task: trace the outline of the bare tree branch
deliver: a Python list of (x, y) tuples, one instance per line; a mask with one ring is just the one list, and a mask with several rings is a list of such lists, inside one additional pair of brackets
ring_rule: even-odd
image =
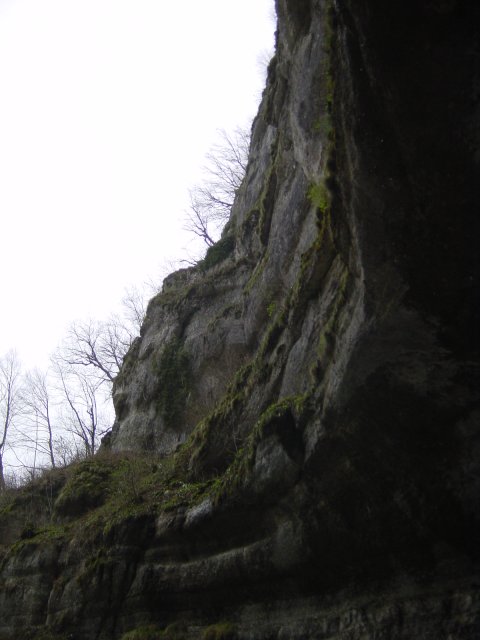
[[(47, 455), (51, 466), (55, 468), (54, 435), (55, 427), (52, 412), (52, 394), (48, 379), (48, 374), (36, 369), (26, 374), (22, 392), (23, 408), (25, 416), (25, 428), (19, 431), (23, 439), (23, 445), (30, 449), (34, 447), (35, 452), (39, 451)], [(34, 431), (35, 437), (31, 436)]]
[[(145, 293), (145, 289), (141, 290), (137, 287), (129, 287), (125, 292), (122, 302), (125, 313), (126, 326), (124, 326), (132, 341), (137, 336), (140, 334), (140, 330), (146, 315), (147, 297)], [(151, 284), (149, 289), (152, 289)]]
[(63, 363), (63, 368), (74, 368), (83, 367), (90, 371), (90, 375), (103, 382), (112, 383), (120, 368), (123, 360), (134, 339), (139, 335), (146, 311), (146, 295), (136, 288), (130, 288), (126, 293), (122, 301), (124, 312), (123, 316), (113, 313), (108, 320), (102, 322), (93, 320), (72, 323), (66, 337), (54, 356), (54, 361)]
[(86, 322), (77, 322), (72, 324), (67, 334), (67, 337), (62, 346), (56, 354), (55, 359), (61, 361), (66, 365), (73, 367), (89, 367), (100, 373), (100, 378), (112, 382), (118, 369), (115, 359), (111, 357), (111, 351), (109, 346), (105, 345), (105, 332), (103, 324), (91, 320)]
[(55, 367), (60, 387), (65, 403), (65, 409), (63, 414), (62, 423), (65, 431), (75, 439), (79, 440), (86, 456), (91, 456), (95, 453), (100, 436), (105, 432), (107, 427), (98, 409), (98, 401), (102, 382), (94, 378), (87, 372), (74, 367), (64, 368), (61, 361), (57, 361)]
[(12, 428), (21, 410), (21, 404), (19, 380), (21, 367), (17, 355), (13, 350), (0, 358), (0, 491), (5, 490), (4, 463), (3, 458), (5, 450), (11, 434)]
[(204, 168), (205, 180), (190, 191), (190, 208), (186, 215), (184, 229), (201, 238), (208, 246), (212, 246), (221, 229), (228, 220), (236, 193), (240, 187), (246, 172), (250, 142), (250, 133), (238, 127), (232, 135), (227, 134), (224, 129), (220, 131), (220, 141), (214, 145), (206, 157), (207, 163)]
[(208, 225), (212, 219), (209, 215), (207, 207), (205, 207), (203, 203), (198, 200), (199, 197), (198, 193), (191, 192), (190, 195), (191, 202), (189, 211), (187, 214), (185, 229), (200, 237), (208, 246), (212, 246), (215, 242), (209, 232)]

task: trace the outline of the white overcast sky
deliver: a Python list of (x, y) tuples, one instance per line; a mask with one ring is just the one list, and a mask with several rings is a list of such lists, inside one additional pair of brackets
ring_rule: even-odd
[(258, 59), (273, 48), (273, 0), (184, 0), (177, 2), (162, 0), (0, 0), (0, 214), (1, 236), (0, 263), (0, 355), (15, 347), (26, 367), (43, 366), (73, 320), (87, 318), (102, 319), (117, 308), (126, 288), (158, 277), (166, 260), (178, 258), (190, 238), (182, 232), (182, 218), (188, 203), (188, 189), (201, 179), (200, 169), (219, 129), (233, 130), (237, 125), (248, 126), (255, 115), (264, 82)]

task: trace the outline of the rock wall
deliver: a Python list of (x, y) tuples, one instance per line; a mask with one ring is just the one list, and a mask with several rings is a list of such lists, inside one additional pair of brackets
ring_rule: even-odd
[[(480, 631), (478, 580), (479, 500), (479, 262), (478, 258), (479, 150), (479, 9), (461, 0), (380, 1), (376, 0), (278, 0), (277, 48), (252, 134), (249, 166), (222, 238), (199, 266), (173, 273), (150, 304), (142, 332), (127, 357), (113, 388), (117, 419), (110, 441), (111, 454), (156, 452), (149, 488), (138, 483), (132, 456), (121, 468), (111, 460), (62, 476), (50, 489), (51, 519), (45, 530), (28, 533), (19, 524), (25, 496), (4, 510), (4, 553), (0, 587), (0, 632), (7, 638), (52, 632), (77, 639), (112, 639), (149, 624), (168, 631), (156, 637), (321, 638), (476, 638)], [(130, 495), (128, 507), (113, 511), (114, 492)], [(35, 500), (45, 499), (43, 486), (35, 488)]]

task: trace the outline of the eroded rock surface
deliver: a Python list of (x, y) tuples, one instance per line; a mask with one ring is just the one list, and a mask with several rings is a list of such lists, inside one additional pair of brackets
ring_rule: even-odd
[(473, 639), (480, 634), (478, 553), (480, 486), (479, 461), (479, 267), (478, 250), (480, 93), (479, 8), (461, 1), (339, 0), (278, 0), (277, 52), (269, 67), (267, 86), (252, 131), (250, 162), (221, 242), (200, 266), (172, 274), (149, 306), (147, 320), (116, 381), (114, 391), (117, 419), (111, 439), (112, 452), (149, 450), (167, 458), (166, 482), (148, 490), (138, 484), (131, 461), (124, 469), (130, 509), (109, 511), (117, 469), (110, 469), (102, 503), (87, 511), (71, 479), (52, 489), (52, 520), (61, 531), (30, 535), (20, 529), (14, 506), (3, 516), (13, 529), (2, 532), (5, 548), (0, 581), (0, 632), (9, 639), (42, 627), (75, 639), (115, 639), (142, 625), (178, 625), (161, 637), (316, 638)]

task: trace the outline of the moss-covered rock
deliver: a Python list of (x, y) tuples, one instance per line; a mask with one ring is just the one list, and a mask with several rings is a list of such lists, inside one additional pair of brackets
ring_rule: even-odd
[(191, 368), (189, 356), (181, 340), (174, 338), (164, 348), (156, 364), (157, 380), (157, 403), (158, 409), (167, 427), (175, 427), (182, 415), (191, 384)]
[(233, 253), (235, 246), (235, 237), (231, 235), (226, 235), (219, 240), (213, 245), (209, 247), (204, 259), (198, 263), (198, 266), (205, 271), (219, 264), (228, 258)]
[(60, 493), (54, 504), (55, 511), (62, 516), (77, 516), (101, 505), (106, 498), (107, 494), (111, 468), (100, 459), (89, 459), (77, 464), (72, 470), (71, 474)]
[(203, 640), (235, 640), (236, 636), (234, 624), (228, 622), (224, 622), (208, 626), (202, 633), (201, 638)]
[[(277, 50), (252, 134), (251, 158), (226, 233), (201, 264), (170, 276), (148, 308), (147, 319), (113, 387), (118, 419), (111, 438), (113, 458), (96, 458), (72, 467), (43, 499), (46, 484), (4, 501), (0, 515), (0, 633), (12, 640), (31, 627), (63, 630), (76, 640), (132, 638), (162, 638), (181, 633), (187, 638), (314, 638), (477, 639), (480, 626), (478, 581), (479, 499), (479, 319), (478, 202), (478, 77), (474, 66), (480, 10), (473, 2), (390, 2), (387, 12), (381, 0), (278, 0)], [(185, 619), (185, 629), (166, 626)], [(233, 619), (236, 626), (213, 623)]]

